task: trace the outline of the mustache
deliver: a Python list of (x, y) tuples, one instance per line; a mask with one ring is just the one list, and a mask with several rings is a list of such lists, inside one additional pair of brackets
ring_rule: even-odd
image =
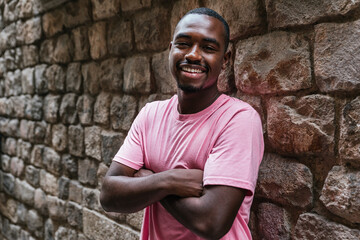
[(184, 61), (179, 60), (181, 61), (176, 62), (176, 67), (179, 68), (180, 68), (181, 63), (182, 64), (186, 64), (195, 65), (205, 68), (207, 72), (209, 69), (209, 68), (206, 64), (202, 64), (198, 62), (194, 62), (186, 60)]

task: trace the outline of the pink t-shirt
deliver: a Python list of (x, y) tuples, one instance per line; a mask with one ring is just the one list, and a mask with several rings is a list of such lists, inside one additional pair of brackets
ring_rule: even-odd
[[(204, 171), (203, 185), (226, 185), (244, 189), (248, 191), (230, 230), (222, 239), (226, 240), (242, 239), (240, 240), (251, 239), (251, 235), (247, 225), (257, 179), (259, 166), (263, 155), (263, 138), (261, 121), (259, 115), (251, 106), (244, 102), (226, 95), (222, 95), (209, 107), (195, 114), (179, 114), (177, 109), (178, 103), (177, 94), (168, 100), (149, 103), (141, 110), (134, 122), (123, 144), (113, 160), (137, 170), (144, 167), (155, 172), (160, 172), (174, 168), (199, 169)], [(146, 208), (141, 235), (142, 240), (177, 240), (181, 239), (192, 240), (201, 239), (177, 221), (164, 209), (160, 203), (156, 203)]]

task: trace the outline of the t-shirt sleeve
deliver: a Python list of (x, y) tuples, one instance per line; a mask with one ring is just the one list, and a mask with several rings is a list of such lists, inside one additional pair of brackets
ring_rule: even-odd
[(113, 161), (123, 164), (133, 169), (138, 170), (143, 167), (144, 163), (143, 153), (142, 134), (142, 129), (145, 123), (143, 122), (146, 120), (145, 115), (145, 106), (139, 113), (132, 124), (127, 136), (124, 141), (123, 145), (120, 148), (115, 156), (114, 155)]
[(253, 108), (248, 109), (235, 113), (219, 135), (210, 153), (204, 169), (204, 185), (222, 185), (231, 186), (248, 190), (253, 194), (256, 184), (260, 164), (262, 159), (264, 147), (263, 139), (262, 126), (260, 118), (257, 112)]

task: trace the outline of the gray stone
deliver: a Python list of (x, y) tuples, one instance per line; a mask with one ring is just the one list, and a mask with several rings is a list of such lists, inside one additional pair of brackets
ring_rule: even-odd
[[(134, 18), (134, 30), (135, 40), (136, 46), (138, 50), (154, 51), (163, 50), (167, 48), (171, 38), (170, 33), (169, 16), (167, 8), (154, 7), (149, 10), (140, 12), (136, 14)], [(135, 0), (131, 2), (136, 2)]]
[(26, 181), (34, 187), (39, 187), (40, 179), (40, 169), (37, 168), (31, 165), (27, 165), (25, 169), (25, 177)]
[(15, 195), (14, 194), (15, 188), (15, 179), (12, 175), (7, 173), (3, 173), (2, 176), (2, 185), (3, 183), (2, 189), (5, 193), (11, 196)]
[(58, 195), (58, 187), (57, 178), (53, 175), (49, 173), (42, 169), (41, 171), (40, 169), (40, 185), (41, 189), (45, 191), (47, 193), (56, 196)]
[(27, 18), (32, 17), (36, 3), (36, 0), (19, 0), (16, 6), (19, 12), (19, 18)]
[(20, 122), (19, 136), (24, 140), (28, 140), (29, 138), (30, 131), (29, 131), (31, 127), (34, 123), (34, 122), (23, 119)]
[(107, 36), (107, 44), (108, 52), (113, 55), (119, 55), (121, 56), (129, 53), (133, 50), (131, 21), (127, 21), (122, 18), (113, 18), (109, 23), (108, 27)]
[(75, 230), (68, 228), (67, 228), (60, 226), (55, 233), (55, 240), (60, 240), (64, 239), (71, 240), (77, 240), (77, 234)]
[(353, 223), (360, 223), (360, 214), (359, 216), (360, 208), (360, 171), (354, 171), (341, 166), (334, 166), (329, 173), (325, 181), (324, 186), (321, 193), (320, 199), (329, 211)]
[(327, 239), (340, 240), (344, 239), (349, 240), (358, 240), (360, 237), (360, 231), (355, 229), (351, 229), (343, 225), (333, 222), (332, 222), (321, 216), (313, 213), (302, 213), (299, 217), (294, 230), (293, 240), (310, 239)]
[(79, 229), (82, 229), (82, 206), (76, 203), (69, 201), (67, 204), (66, 209), (67, 221), (71, 226), (76, 227)]
[[(47, 126), (46, 122), (42, 121), (38, 121), (34, 123), (34, 128), (31, 133), (33, 134), (29, 135), (29, 141), (33, 143), (44, 143), (44, 140), (46, 136), (46, 130)], [(49, 126), (50, 128), (50, 125)]]
[[(0, 196), (2, 197), (0, 204), (0, 209), (3, 216), (7, 218), (14, 223), (16, 223), (19, 221), (17, 213), (17, 210), (18, 202), (17, 202), (11, 198), (5, 199), (5, 197), (4, 195)], [(3, 226), (3, 230), (9, 230), (5, 228), (7, 227), (5, 226)]]
[(13, 109), (13, 117), (20, 118), (24, 118), (25, 112), (26, 103), (28, 102), (29, 98), (29, 96), (25, 96), (23, 95), (21, 96), (16, 96), (10, 97), (10, 101), (12, 101)]
[(43, 99), (41, 96), (35, 95), (31, 98), (31, 97), (29, 98), (25, 108), (25, 116), (27, 119), (36, 120), (41, 120), (43, 115)]
[(16, 72), (7, 72), (7, 74), (5, 76), (5, 96), (14, 96), (19, 95), (22, 93), (21, 82), (21, 71), (19, 70), (14, 71)]
[(121, 10), (125, 12), (125, 11), (129, 11), (138, 10), (143, 8), (147, 8), (151, 6), (151, 0), (122, 0), (121, 3)]
[(114, 16), (118, 14), (120, 9), (120, 1), (118, 0), (110, 0), (106, 1), (96, 0), (91, 0), (92, 4), (92, 11), (94, 20), (97, 20), (105, 18), (109, 18)]
[(101, 144), (102, 142), (101, 149), (103, 162), (107, 165), (111, 165), (109, 164), (111, 163), (113, 158), (123, 143), (125, 136), (121, 133), (110, 132), (106, 131), (102, 131), (101, 134)]
[(87, 94), (83, 95), (78, 98), (77, 106), (77, 110), (80, 122), (83, 125), (88, 125), (92, 124), (93, 108), (94, 98)]
[[(11, 116), (14, 110), (13, 107), (13, 101), (9, 100), (11, 99), (5, 98), (1, 98), (0, 101), (0, 109), (1, 115), (10, 116)], [(5, 131), (7, 130), (3, 131), (3, 132), (7, 132)]]
[(17, 119), (13, 119), (9, 120), (7, 127), (9, 128), (7, 129), (6, 134), (11, 137), (18, 137), (19, 135), (19, 120)]
[(238, 89), (246, 93), (256, 94), (283, 93), (306, 89), (311, 87), (311, 75), (310, 62), (309, 43), (301, 36), (296, 34), (283, 32), (274, 32), (269, 34), (240, 41), (236, 45), (236, 56), (234, 66), (235, 81)]
[(98, 22), (96, 23), (95, 23), (89, 28), (88, 33), (89, 40), (90, 46), (90, 54), (93, 59), (98, 59), (102, 58), (107, 54), (106, 37), (106, 22)]
[(360, 107), (360, 97), (357, 97), (345, 105), (341, 113), (340, 131), (339, 146), (339, 150), (340, 156), (344, 159), (351, 159), (359, 164), (360, 164), (360, 115), (359, 111)]
[(65, 221), (66, 219), (66, 201), (65, 201), (53, 196), (49, 196), (47, 197), (48, 203), (49, 217), (50, 217), (55, 220), (61, 221)]
[(67, 178), (62, 176), (62, 177), (59, 178), (59, 192), (58, 196), (60, 199), (67, 200), (69, 195), (69, 184), (70, 180)]
[(48, 85), (47, 80), (45, 76), (45, 72), (47, 65), (43, 64), (41, 65), (37, 65), (35, 68), (35, 85), (36, 93), (40, 94), (38, 95), (47, 94), (48, 92)]
[(26, 222), (26, 218), (28, 210), (25, 206), (24, 204), (20, 203), (18, 203), (17, 206), (16, 213), (18, 217), (17, 224), (22, 224), (22, 225), (24, 224), (25, 226)]
[(72, 157), (72, 156), (68, 154), (64, 154), (62, 157), (62, 164), (64, 168), (64, 172), (65, 176), (66, 176), (70, 178), (77, 178), (77, 174), (78, 170), (77, 160)]
[(21, 74), (22, 92), (24, 94), (34, 94), (35, 92), (34, 75), (34, 68), (25, 68), (27, 69), (22, 70)]
[(54, 51), (56, 42), (56, 39), (45, 39), (41, 44), (39, 53), (39, 57), (41, 62), (49, 63), (53, 63), (54, 62), (53, 57), (54, 59)]
[(144, 211), (137, 211), (139, 212), (128, 214), (126, 217), (126, 222), (131, 226), (138, 230), (141, 230), (144, 214)]
[(57, 124), (52, 126), (52, 145), (56, 151), (62, 152), (65, 150), (66, 150), (68, 143), (67, 131), (67, 127), (65, 125), (61, 124)]
[(36, 17), (28, 20), (24, 22), (19, 21), (17, 25), (17, 36), (16, 36), (18, 44), (24, 44), (22, 43), (28, 44), (32, 44), (41, 38), (42, 29), (41, 28), (41, 21), (40, 17)]
[(79, 182), (71, 180), (69, 186), (69, 200), (72, 201), (77, 202), (75, 203), (81, 204), (82, 202), (82, 196), (83, 188), (81, 184)]
[(78, 179), (81, 183), (85, 184), (89, 184), (93, 186), (97, 186), (95, 185), (98, 183), (97, 178), (97, 171), (98, 165), (96, 162), (89, 159), (85, 159), (83, 160), (79, 160), (78, 163)]
[(45, 240), (54, 240), (55, 231), (54, 229), (54, 225), (52, 221), (53, 220), (49, 218), (49, 219), (46, 220), (44, 228), (44, 232)]
[(99, 92), (99, 77), (100, 69), (99, 65), (95, 62), (89, 62), (91, 63), (83, 64), (82, 67), (82, 73), (84, 84), (84, 91), (85, 93), (89, 93), (92, 95), (97, 95)]
[(27, 142), (25, 142), (21, 139), (19, 139), (17, 143), (17, 155), (18, 157), (26, 162), (29, 162), (32, 149), (32, 147), (31, 143)]
[(47, 197), (44, 191), (43, 191), (39, 188), (35, 190), (34, 195), (34, 205), (35, 209), (37, 209), (42, 215), (46, 215), (48, 214), (47, 201)]
[[(352, 92), (360, 90), (360, 83), (358, 80), (360, 76), (359, 71), (360, 73), (360, 44), (357, 40), (360, 36), (359, 30), (360, 28), (360, 20), (344, 24), (332, 23), (319, 24), (315, 26), (314, 60), (314, 71), (317, 84), (322, 92), (337, 92), (339, 91)], [(351, 1), (339, 0), (336, 2), (349, 2)], [(357, 0), (357, 5), (360, 5), (360, 1)]]
[(72, 63), (68, 65), (68, 66), (66, 74), (66, 91), (68, 92), (81, 93), (82, 81), (81, 68), (81, 64), (79, 63)]
[(11, 224), (8, 226), (7, 227), (4, 223), (4, 229), (7, 229), (4, 235), (5, 235), (7, 239), (19, 239), (19, 237), (21, 229), (19, 226)]
[(12, 23), (4, 28), (0, 33), (0, 51), (1, 55), (6, 49), (12, 48), (16, 46), (16, 23)]
[(111, 96), (109, 93), (101, 92), (97, 97), (94, 107), (94, 122), (97, 123), (104, 125), (108, 125), (109, 124), (110, 106), (111, 100)]
[(124, 61), (121, 59), (114, 58), (110, 58), (101, 62), (100, 67), (101, 72), (100, 83), (101, 88), (106, 91), (114, 92), (118, 92), (122, 90), (123, 88), (123, 73)]
[(83, 128), (79, 125), (73, 126), (75, 125), (71, 125), (68, 129), (68, 143), (69, 153), (73, 155), (78, 157), (82, 157), (84, 154), (84, 132)]
[[(100, 211), (101, 208), (99, 200), (100, 198), (100, 192), (98, 189), (84, 188), (83, 189), (82, 197), (83, 196), (82, 202), (82, 206), (93, 210)], [(84, 226), (85, 228), (85, 225)]]
[(80, 0), (76, 1), (70, 1), (66, 4), (65, 5), (65, 13), (66, 11), (65, 20), (65, 26), (68, 28), (72, 28), (90, 21), (91, 19), (90, 13), (91, 11), (91, 5), (89, 0)]
[(5, 23), (6, 22), (12, 22), (17, 20), (19, 16), (19, 10), (17, 7), (17, 0), (9, 0), (4, 2), (4, 15), (3, 15)]
[(15, 176), (16, 177), (21, 177), (23, 175), (24, 171), (24, 167), (25, 165), (23, 160), (18, 158), (19, 157), (12, 157), (10, 161), (10, 170), (11, 174)]
[(33, 66), (37, 64), (39, 61), (39, 54), (38, 47), (35, 45), (26, 45), (22, 46), (22, 66), (27, 67)]
[(10, 49), (6, 50), (3, 56), (4, 56), (5, 64), (7, 70), (15, 70), (23, 67), (22, 64), (22, 55), (21, 48), (17, 48), (13, 49)]
[(98, 239), (102, 238), (110, 240), (132, 240), (139, 239), (139, 233), (131, 229), (127, 228), (122, 225), (115, 222), (94, 211), (89, 210), (85, 208), (83, 210), (83, 231), (86, 236), (91, 240)]
[(65, 89), (66, 69), (56, 64), (50, 66), (46, 69), (45, 76), (48, 82), (48, 90), (54, 93), (60, 93), (64, 91)]
[(169, 69), (168, 62), (169, 51), (167, 49), (166, 51), (154, 55), (152, 59), (152, 63), (151, 65), (154, 76), (158, 90), (159, 91), (164, 94), (172, 94), (176, 92), (177, 90), (177, 84), (172, 75)]
[(88, 37), (88, 29), (86, 26), (82, 26), (72, 30), (72, 38), (74, 45), (74, 60), (77, 61), (82, 60), (86, 60), (90, 58), (90, 45)]
[[(7, 155), (3, 154), (1, 156), (1, 169), (6, 172), (10, 172), (10, 162), (11, 158)], [(0, 187), (1, 189), (1, 185), (0, 183)]]
[(122, 97), (116, 96), (113, 97), (110, 107), (110, 115), (111, 125), (114, 130), (123, 130), (127, 131), (129, 130), (134, 119), (136, 115), (136, 109), (137, 105), (136, 100), (133, 96), (127, 95), (126, 95)]
[(34, 197), (35, 189), (29, 184), (25, 181), (22, 181), (18, 179), (16, 179), (15, 184), (15, 197), (20, 201), (28, 205), (33, 206), (34, 204)]
[(2, 144), (2, 152), (7, 154), (11, 156), (15, 156), (17, 153), (17, 141), (13, 138), (9, 138), (11, 137), (7, 138), (6, 137), (5, 144)]
[(140, 56), (136, 56), (126, 60), (124, 67), (124, 83), (123, 90), (128, 93), (136, 92), (139, 93), (149, 93), (151, 89), (150, 68), (150, 63), (148, 57)]
[(316, 1), (298, 0), (290, 0), (286, 1), (278, 0), (266, 0), (265, 2), (268, 22), (270, 28), (279, 28), (297, 26), (305, 25), (314, 23), (324, 18), (334, 17), (340, 15), (344, 15), (355, 9), (359, 7), (360, 1), (356, 0), (338, 0), (332, 1), (320, 0)]
[(101, 189), (102, 187), (103, 181), (107, 172), (109, 168), (106, 164), (102, 163), (100, 163), (97, 170), (98, 187), (98, 189)]
[(42, 167), (43, 157), (43, 152), (44, 146), (42, 145), (35, 145), (33, 148), (31, 155), (30, 163), (37, 167)]
[(330, 97), (321, 95), (309, 95), (302, 97), (287, 96), (281, 99), (277, 98), (270, 99), (267, 112), (268, 136), (270, 145), (282, 153), (297, 154), (333, 154), (334, 150), (335, 118), (335, 110), (334, 99)]
[(46, 168), (45, 169), (54, 174), (58, 176), (60, 175), (62, 171), (61, 158), (59, 154), (54, 150), (52, 148), (46, 147), (45, 147), (43, 151), (43, 161), (42, 165)]
[(46, 37), (50, 37), (54, 35), (63, 31), (64, 25), (64, 13), (63, 9), (55, 9), (55, 10), (45, 13), (42, 17), (42, 27), (46, 36)]
[(86, 127), (85, 130), (85, 155), (98, 160), (99, 161), (101, 161), (101, 128), (96, 126), (91, 126), (93, 127)]
[(312, 206), (313, 198), (313, 177), (309, 168), (302, 164), (294, 162), (290, 159), (285, 159), (273, 154), (266, 154), (260, 166), (256, 192), (256, 196), (266, 198), (278, 203), (290, 206), (294, 206), (302, 208), (307, 208)]
[(76, 94), (72, 93), (68, 93), (64, 95), (62, 100), (59, 112), (62, 123), (67, 124), (76, 124), (78, 120), (77, 116), (77, 112), (76, 108), (77, 98)]

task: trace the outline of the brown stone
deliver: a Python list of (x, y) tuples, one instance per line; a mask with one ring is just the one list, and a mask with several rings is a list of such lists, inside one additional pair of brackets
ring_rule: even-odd
[[(136, 46), (138, 50), (144, 50), (148, 51), (150, 50), (154, 51), (159, 50), (163, 50), (167, 48), (171, 38), (170, 33), (170, 26), (168, 17), (168, 13), (167, 9), (163, 8), (155, 7), (150, 10), (136, 14), (134, 20), (134, 26), (135, 40)], [(134, 0), (130, 1), (135, 2)]]
[(4, 3), (4, 7), (3, 14), (4, 20), (5, 22), (9, 22), (16, 21), (18, 18), (19, 14), (19, 10), (17, 7), (17, 1), (15, 0), (11, 1), (5, 1)]
[(98, 189), (88, 188), (83, 188), (83, 192), (82, 194), (83, 198), (82, 201), (82, 205), (87, 208), (98, 211), (99, 212), (101, 208), (99, 200), (100, 198), (100, 192)]
[(81, 90), (82, 84), (81, 65), (80, 63), (70, 63), (67, 68), (66, 75), (66, 91), (69, 92), (81, 93), (82, 89)]
[(45, 39), (41, 44), (39, 53), (40, 61), (43, 62), (48, 63), (52, 63), (53, 61), (53, 56), (55, 45), (55, 40), (53, 39)]
[(121, 7), (122, 11), (127, 11), (138, 10), (142, 8), (150, 7), (151, 5), (151, 0), (122, 0), (121, 3)]
[(58, 111), (60, 106), (61, 96), (55, 95), (47, 95), (44, 100), (44, 119), (48, 122), (52, 123), (56, 123), (58, 119)]
[(62, 124), (56, 124), (52, 126), (52, 145), (56, 151), (62, 152), (62, 151), (66, 150), (67, 144), (67, 127)]
[(136, 100), (133, 96), (127, 95), (126, 95), (122, 97), (116, 96), (113, 97), (110, 107), (110, 115), (111, 125), (114, 130), (123, 130), (128, 131), (130, 128), (133, 121), (135, 117), (136, 111), (136, 104), (137, 106)]
[(65, 201), (53, 196), (48, 196), (47, 199), (48, 203), (47, 204), (49, 212), (49, 215), (52, 219), (62, 221), (66, 220), (66, 201)]
[(88, 36), (88, 29), (86, 26), (82, 26), (72, 30), (72, 40), (74, 44), (74, 60), (76, 61), (89, 59), (90, 57), (89, 50), (90, 52), (90, 46)]
[[(360, 56), (360, 43), (358, 40), (360, 37), (360, 19), (358, 21), (340, 24), (336, 23), (329, 23), (319, 24), (315, 26), (314, 60), (314, 71), (317, 85), (318, 85), (321, 91), (328, 92), (344, 91), (348, 92), (360, 90), (360, 81), (358, 80), (360, 77), (360, 59), (354, 56)], [(359, 6), (360, 1), (356, 1)]]
[(259, 220), (258, 227), (259, 231), (258, 233), (263, 239), (267, 239), (280, 240), (290, 239), (291, 225), (289, 215), (286, 210), (273, 204), (269, 203), (261, 203), (258, 208), (258, 214), (257, 216)]
[(108, 125), (109, 123), (110, 107), (111, 100), (111, 96), (109, 93), (101, 92), (97, 97), (94, 107), (94, 122), (97, 123), (105, 125)]
[(97, 172), (98, 164), (94, 161), (89, 159), (85, 159), (83, 160), (79, 160), (78, 163), (78, 181), (84, 184), (89, 184), (93, 186), (96, 186), (97, 182), (98, 184), (97, 177)]
[(66, 5), (65, 3), (64, 11), (66, 12), (65, 17), (65, 26), (68, 28), (72, 28), (81, 24), (83, 24), (91, 20), (90, 14), (91, 10), (91, 5), (89, 0), (78, 0), (76, 1), (69, 1)]
[(351, 159), (360, 164), (360, 115), (359, 111), (360, 107), (360, 97), (358, 97), (346, 104), (342, 110), (341, 115), (340, 129), (339, 148), (340, 156), (344, 159)]
[(175, 80), (173, 78), (171, 73), (169, 69), (168, 56), (169, 58), (169, 52), (168, 50), (161, 53), (155, 54), (152, 59), (152, 63), (151, 65), (154, 76), (158, 90), (162, 93), (167, 94), (171, 94), (175, 93), (177, 89), (177, 85)]
[(123, 76), (124, 60), (116, 58), (111, 58), (101, 62), (100, 67), (101, 70), (100, 85), (103, 90), (113, 92), (118, 92), (122, 90), (123, 88)]
[(228, 51), (232, 52), (231, 53), (230, 58), (225, 66), (225, 68), (221, 70), (220, 74), (218, 78), (217, 86), (219, 91), (223, 93), (229, 93), (236, 89), (235, 84), (235, 78), (233, 68), (234, 65), (233, 56), (235, 53), (233, 49), (233, 44), (229, 42)]
[(14, 71), (16, 72), (7, 72), (7, 73), (5, 77), (5, 96), (14, 96), (19, 95), (22, 93), (21, 80), (21, 71), (19, 70)]
[(47, 198), (45, 192), (44, 192), (39, 188), (35, 190), (34, 195), (34, 205), (35, 209), (38, 209), (42, 214), (47, 213)]
[(259, 170), (257, 187), (255, 192), (256, 196), (266, 198), (278, 203), (293, 206), (304, 208), (308, 208), (312, 205), (313, 197), (313, 189), (312, 191), (313, 183), (312, 174), (309, 168), (302, 164), (294, 162), (292, 159), (285, 159), (279, 156), (271, 154), (265, 154)]
[(34, 94), (35, 92), (34, 75), (34, 68), (25, 68), (27, 69), (23, 69), (21, 73), (22, 92), (25, 94)]
[(281, 93), (306, 89), (311, 87), (311, 73), (310, 64), (309, 45), (307, 41), (297, 34), (282, 32), (274, 32), (269, 34), (240, 41), (236, 45), (236, 55), (234, 65), (234, 70), (236, 85), (238, 89), (246, 93), (255, 94)]
[(124, 55), (131, 52), (133, 48), (132, 39), (132, 33), (131, 22), (125, 20), (121, 18), (113, 18), (109, 23), (108, 27), (107, 36), (107, 42), (108, 52), (113, 55)]
[(175, 2), (173, 8), (171, 12), (171, 18), (170, 22), (171, 26), (171, 35), (173, 35), (176, 27), (180, 19), (190, 10), (196, 8), (200, 7), (199, 6), (198, 0), (181, 0)]
[(84, 148), (84, 131), (82, 127), (77, 125), (77, 126), (71, 125), (73, 126), (69, 126), (68, 133), (69, 137), (68, 139), (68, 143), (69, 153), (75, 156), (81, 157), (83, 156)]
[(85, 155), (98, 160), (99, 161), (101, 161), (101, 128), (97, 126), (93, 126), (91, 127), (86, 127), (85, 130)]
[(130, 93), (134, 92), (145, 93), (149, 93), (151, 89), (150, 68), (150, 61), (148, 57), (138, 56), (127, 59), (124, 66), (124, 84), (123, 88), (125, 92)]
[(332, 222), (321, 216), (313, 213), (305, 213), (300, 215), (296, 224), (294, 233), (293, 238), (294, 240), (311, 239), (335, 239), (358, 240), (360, 237), (360, 231), (355, 229), (351, 229), (343, 225), (333, 222)]
[(101, 136), (101, 140), (102, 158), (104, 163), (108, 165), (110, 165), (112, 161), (113, 158), (123, 143), (125, 136), (121, 133), (116, 133), (112, 132), (102, 131)]
[(93, 19), (97, 20), (105, 18), (109, 18), (119, 13), (120, 9), (120, 0), (109, 0), (105, 1), (99, 0), (91, 0), (92, 4)]
[[(42, 166), (48, 171), (57, 176), (60, 176), (62, 172), (62, 167), (61, 158), (59, 154), (53, 149), (49, 147), (45, 147), (43, 151), (43, 158)], [(67, 130), (62, 128), (60, 131), (63, 130), (61, 131)]]
[(76, 108), (77, 100), (77, 95), (74, 93), (68, 93), (63, 96), (59, 111), (59, 115), (62, 121), (62, 123), (67, 124), (77, 124), (78, 120), (77, 113), (77, 106)]
[(84, 84), (84, 92), (86, 93), (90, 93), (91, 95), (95, 95), (99, 93), (100, 88), (99, 86), (100, 66), (95, 62), (89, 62), (91, 63), (83, 64), (82, 67), (82, 73)]
[(359, 216), (360, 208), (360, 171), (354, 171), (341, 166), (334, 166), (328, 175), (325, 181), (324, 186), (321, 193), (320, 199), (324, 204), (328, 210), (337, 215), (348, 220), (353, 223), (360, 223), (360, 214)]
[(56, 39), (56, 42), (54, 46), (53, 59), (53, 63), (68, 63), (70, 62), (72, 57), (73, 47), (72, 42), (68, 34), (63, 34)]
[(0, 33), (0, 53), (4, 53), (2, 52), (9, 48), (17, 46), (16, 45), (16, 23), (12, 23), (4, 28)]
[(57, 178), (53, 175), (49, 173), (42, 169), (41, 171), (40, 169), (40, 185), (41, 189), (47, 193), (52, 195), (57, 196), (58, 192), (58, 189)]
[(40, 17), (36, 17), (28, 20), (24, 22), (19, 21), (17, 24), (17, 41), (19, 44), (23, 44), (23, 43), (27, 44), (31, 44), (40, 39), (42, 31), (41, 30), (41, 21)]
[(22, 51), (23, 55), (22, 60), (22, 66), (27, 67), (36, 65), (39, 61), (39, 56), (38, 47), (35, 45), (24, 45), (26, 46), (22, 46)]
[(102, 58), (107, 54), (106, 37), (106, 22), (98, 22), (96, 23), (95, 23), (89, 28), (88, 33), (89, 40), (90, 46), (90, 54), (93, 59), (98, 59)]
[(80, 122), (83, 125), (90, 125), (92, 122), (93, 112), (93, 108), (94, 98), (87, 94), (83, 95), (78, 98), (77, 106), (77, 110)]
[(31, 17), (34, 11), (34, 10), (36, 3), (39, 0), (19, 0), (17, 5), (16, 7), (18, 8), (19, 12), (19, 17), (22, 18), (27, 18)]
[(265, 0), (267, 16), (270, 28), (276, 28), (287, 27), (311, 24), (316, 22), (325, 17), (332, 17), (340, 15), (344, 15), (353, 10), (359, 7), (360, 1), (356, 0), (337, 0), (333, 1), (321, 0), (314, 1), (300, 0), (289, 0), (285, 1), (281, 0)]
[(65, 85), (66, 71), (67, 70), (62, 67), (59, 65), (55, 64), (50, 66), (46, 69), (45, 76), (48, 82), (48, 87), (49, 91), (56, 93), (57, 92), (63, 92), (65, 89)]
[(58, 9), (45, 13), (42, 17), (42, 25), (44, 32), (47, 37), (50, 37), (58, 33), (63, 31), (64, 25), (64, 18), (65, 18), (63, 9)]
[(205, 7), (213, 9), (223, 16), (228, 23), (230, 28), (230, 39), (234, 39), (236, 38), (245, 36), (251, 33), (256, 33), (262, 30), (264, 25), (262, 22), (261, 11), (260, 13), (261, 5), (260, 1), (251, 1), (245, 0), (237, 1), (227, 0), (223, 1), (209, 0), (204, 0)]
[(335, 129), (334, 122), (335, 112), (334, 99), (328, 96), (316, 95), (311, 95), (298, 98), (293, 96), (285, 97), (281, 99), (277, 98), (270, 99), (268, 106), (267, 127), (268, 136), (270, 145), (278, 151), (283, 153), (294, 154), (333, 154), (334, 150), (334, 139)]
[(75, 181), (70, 181), (69, 188), (69, 200), (73, 201), (77, 203), (81, 204), (82, 200), (82, 192), (83, 188), (81, 184), (79, 182)]

